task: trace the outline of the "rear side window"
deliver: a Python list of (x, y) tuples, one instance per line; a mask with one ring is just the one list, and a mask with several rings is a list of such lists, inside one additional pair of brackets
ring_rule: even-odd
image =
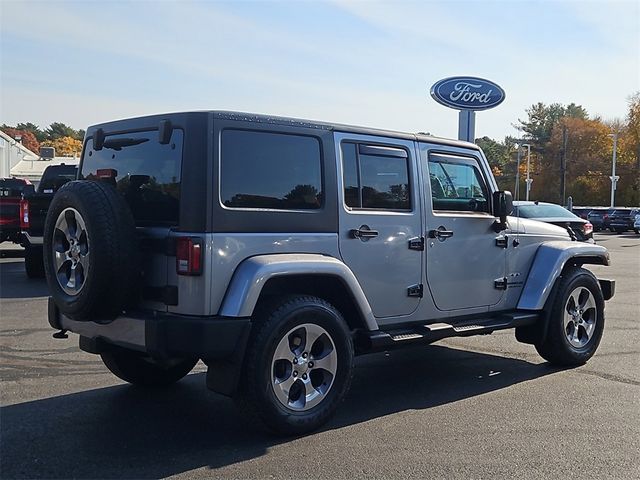
[(317, 138), (308, 136), (228, 129), (222, 132), (221, 147), (221, 165), (220, 194), (223, 205), (230, 208), (257, 208), (287, 210), (321, 209), (323, 198), (320, 142)]
[(346, 141), (342, 146), (343, 176), (345, 205), (353, 209), (404, 210), (411, 210), (411, 200), (409, 186), (408, 155), (406, 151), (402, 149), (351, 143)]
[(157, 130), (105, 136), (104, 147), (99, 151), (90, 149), (88, 145), (83, 156), (81, 178), (106, 181), (114, 184), (130, 206), (137, 225), (141, 226), (162, 225), (177, 225), (179, 221), (179, 208), (183, 139), (183, 130), (174, 129), (169, 143), (165, 145), (159, 143)]

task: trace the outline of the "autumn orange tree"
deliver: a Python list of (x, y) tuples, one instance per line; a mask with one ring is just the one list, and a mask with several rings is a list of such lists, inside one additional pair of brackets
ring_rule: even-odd
[(79, 155), (82, 149), (82, 142), (76, 139), (69, 136), (63, 136), (65, 137), (60, 137), (53, 140), (49, 140), (42, 142), (41, 146), (52, 147), (55, 149), (55, 156), (70, 156)]
[(29, 131), (16, 129), (15, 128), (3, 127), (2, 130), (4, 133), (15, 139), (17, 138), (21, 138), (20, 141), (25, 147), (36, 154), (39, 152), (40, 144), (33, 133)]
[[(539, 102), (527, 110), (528, 117), (516, 125), (523, 133), (523, 138), (532, 146), (533, 154), (531, 199), (565, 204), (570, 195), (575, 205), (609, 205), (611, 185), (610, 180), (613, 148), (612, 133), (618, 133), (617, 160), (617, 173), (620, 177), (616, 194), (616, 205), (640, 205), (640, 94), (635, 94), (629, 100), (629, 111), (625, 120), (606, 122), (598, 117), (590, 117), (584, 108), (575, 104), (565, 106), (558, 104), (546, 105)], [(520, 191), (524, 191), (524, 177), (521, 173)], [(513, 190), (513, 184), (502, 186)], [(515, 168), (510, 180), (515, 181)]]

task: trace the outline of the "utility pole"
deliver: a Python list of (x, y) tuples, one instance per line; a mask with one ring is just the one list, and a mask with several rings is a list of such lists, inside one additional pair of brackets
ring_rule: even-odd
[(526, 180), (526, 201), (529, 201), (531, 185), (533, 179), (530, 178), (530, 161), (531, 145), (529, 144), (524, 144), (521, 146), (527, 147), (527, 157)]
[(619, 180), (619, 176), (616, 176), (616, 164), (617, 150), (617, 146), (618, 132), (608, 135), (613, 138), (613, 146), (612, 169), (612, 175), (610, 176), (611, 184), (611, 203), (610, 207), (614, 208), (615, 204), (615, 192), (617, 185), (617, 181)]
[(516, 200), (519, 200), (519, 172), (521, 160), (521, 146), (518, 144), (516, 144), (517, 148), (517, 166), (516, 171), (515, 182), (514, 195)]
[(563, 139), (563, 145), (561, 153), (561, 176), (560, 180), (561, 182), (560, 186), (561, 200), (561, 205), (565, 206), (566, 186), (566, 156), (568, 140), (568, 132), (565, 124), (562, 129)]

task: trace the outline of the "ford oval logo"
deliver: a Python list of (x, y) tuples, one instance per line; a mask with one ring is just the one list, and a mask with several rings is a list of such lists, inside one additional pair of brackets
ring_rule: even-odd
[(437, 102), (454, 109), (463, 110), (483, 110), (495, 107), (504, 101), (505, 97), (505, 92), (500, 86), (488, 80), (475, 77), (451, 77), (439, 81), (434, 84), (431, 89), (431, 95)]

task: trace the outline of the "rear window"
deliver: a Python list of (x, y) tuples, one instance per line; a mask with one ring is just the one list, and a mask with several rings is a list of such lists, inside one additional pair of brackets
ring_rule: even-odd
[(55, 193), (61, 186), (70, 181), (76, 179), (77, 171), (77, 167), (74, 165), (61, 165), (57, 166), (49, 166), (44, 172), (38, 187), (38, 193)]
[(126, 133), (115, 135), (106, 135), (102, 150), (92, 150), (88, 144), (83, 157), (81, 178), (106, 181), (114, 184), (130, 206), (137, 225), (141, 226), (160, 225), (177, 225), (179, 221), (179, 208), (183, 139), (183, 130), (174, 129), (169, 143), (165, 145), (158, 143), (158, 130)]

